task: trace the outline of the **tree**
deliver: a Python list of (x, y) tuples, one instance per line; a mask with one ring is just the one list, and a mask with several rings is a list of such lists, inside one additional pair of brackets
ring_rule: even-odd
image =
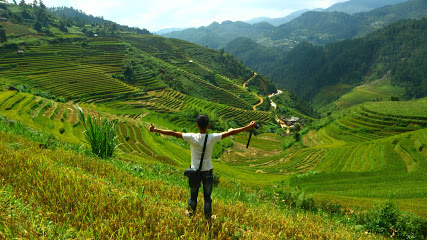
[(108, 27), (108, 29), (111, 33), (111, 34), (115, 35), (114, 34), (117, 29), (117, 24), (115, 23), (111, 23)]
[(46, 11), (40, 10), (37, 15), (37, 21), (41, 23), (43, 26), (47, 27), (48, 25), (49, 19), (47, 14)]
[(39, 32), (42, 30), (42, 24), (41, 23), (37, 21), (34, 25), (34, 29)]
[(37, 8), (38, 7), (38, 3), (37, 0), (34, 0), (33, 2), (33, 6), (32, 4), (33, 8)]
[(40, 8), (45, 9), (46, 9), (46, 7), (43, 2), (44, 1), (40, 0), (39, 4), (40, 6)]
[(68, 30), (64, 22), (62, 21), (61, 20), (59, 27), (58, 27), (60, 31), (64, 32), (65, 33), (69, 32), (68, 31)]
[(297, 131), (294, 135), (294, 137), (295, 141), (299, 142), (300, 140), (300, 133), (298, 132)]
[(16, 6), (17, 4), (16, 0), (13, 0), (13, 2)]
[(28, 11), (27, 10), (23, 10), (21, 13), (22, 18), (27, 19), (31, 19), (32, 17)]
[(7, 38), (6, 33), (3, 27), (3, 26), (0, 25), (0, 41), (1, 43), (6, 42), (7, 42)]
[(19, 6), (23, 6), (21, 7), (26, 6), (25, 0), (21, 0), (19, 4)]

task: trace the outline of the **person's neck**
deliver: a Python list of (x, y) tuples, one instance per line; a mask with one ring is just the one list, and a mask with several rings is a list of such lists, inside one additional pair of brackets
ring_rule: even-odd
[(199, 128), (199, 133), (202, 134), (206, 134), (207, 133), (207, 129), (202, 130), (200, 129)]

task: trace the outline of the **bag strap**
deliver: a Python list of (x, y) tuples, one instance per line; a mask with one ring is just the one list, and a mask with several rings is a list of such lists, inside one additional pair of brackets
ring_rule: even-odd
[(202, 167), (204, 156), (206, 148), (206, 147), (208, 136), (207, 132), (206, 134), (204, 143), (203, 150), (201, 157), (200, 163), (198, 171), (200, 172)]

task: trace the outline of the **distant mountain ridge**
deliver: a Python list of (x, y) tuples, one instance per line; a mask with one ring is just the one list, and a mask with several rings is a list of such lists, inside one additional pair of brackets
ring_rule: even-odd
[(154, 33), (161, 35), (172, 32), (177, 31), (181, 31), (186, 29), (184, 28), (165, 28), (167, 29), (162, 29)]
[(312, 10), (309, 9), (304, 9), (292, 13), (286, 16), (281, 18), (277, 18), (261, 17), (255, 18), (244, 22), (251, 24), (254, 24), (264, 22), (268, 23), (274, 26), (278, 26), (286, 23), (291, 21), (296, 18), (300, 16), (304, 13)]
[(272, 25), (277, 26), (287, 23), (300, 16), (304, 13), (310, 11), (316, 11), (320, 12), (324, 11), (328, 12), (332, 12), (336, 11), (345, 13), (352, 14), (363, 12), (367, 12), (387, 5), (393, 5), (398, 3), (408, 1), (406, 0), (380, 0), (376, 1), (366, 0), (351, 0), (346, 2), (337, 3), (326, 9), (320, 9), (322, 8), (314, 9), (304, 9), (296, 11), (284, 17), (279, 18), (261, 17), (254, 18), (244, 22), (251, 24), (259, 23), (262, 22), (266, 22)]
[[(416, 18), (427, 16), (426, 0), (411, 0), (410, 1), (392, 0), (387, 3), (401, 2), (400, 3), (375, 9), (369, 12), (363, 12), (351, 15), (347, 13), (331, 11), (337, 9), (341, 6), (356, 6), (356, 3), (366, 3), (366, 0), (353, 0), (344, 5), (334, 5), (326, 11), (313, 11), (305, 12), (291, 21), (276, 27), (271, 24), (265, 23), (259, 23), (252, 25), (247, 23), (226, 21), (221, 24), (214, 23), (206, 27), (188, 29), (183, 31), (164, 34), (165, 37), (178, 38), (212, 48), (221, 48), (234, 39), (240, 37), (248, 37), (266, 46), (281, 46), (289, 49), (294, 46), (299, 42), (306, 41), (316, 44), (323, 44), (331, 42), (363, 36), (368, 33), (401, 19)], [(379, 6), (388, 2), (381, 1), (376, 4), (368, 4), (365, 6)]]
[(408, 1), (406, 0), (377, 0), (373, 1), (371, 0), (351, 0), (349, 1), (344, 2), (340, 3), (337, 3), (326, 9), (326, 11), (331, 12), (335, 11), (344, 12), (350, 14), (358, 13), (362, 12), (366, 12), (388, 5), (392, 5), (403, 2)]
[(267, 23), (247, 24), (249, 23), (239, 22), (225, 21), (220, 24), (220, 23), (215, 22), (206, 27), (193, 28), (186, 29), (182, 31), (163, 34), (164, 37), (172, 38), (176, 38), (192, 42), (203, 46), (207, 46), (214, 49), (218, 49), (224, 46), (224, 44), (231, 41), (236, 38), (243, 36), (247, 36), (255, 40), (264, 36), (269, 32), (273, 31), (275, 27), (272, 25)]

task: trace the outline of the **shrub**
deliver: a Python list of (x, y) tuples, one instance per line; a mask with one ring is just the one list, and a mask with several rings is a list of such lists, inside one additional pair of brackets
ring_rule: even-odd
[(294, 137), (295, 141), (299, 142), (300, 140), (300, 133), (298, 132), (297, 131), (294, 135)]
[(88, 113), (86, 119), (84, 114), (80, 108), (78, 108), (78, 113), (80, 122), (85, 129), (84, 134), (88, 142), (91, 146), (92, 152), (96, 155), (104, 159), (112, 157), (115, 150), (118, 146), (115, 142), (116, 137), (115, 134), (115, 130), (117, 123), (104, 118), (104, 119), (92, 117)]
[(388, 237), (396, 237), (400, 239), (427, 239), (427, 222), (426, 220), (416, 216), (413, 214), (404, 213), (399, 210), (398, 206), (392, 203), (393, 202), (386, 201), (383, 207), (380, 204), (376, 203), (374, 209), (366, 213), (357, 216), (357, 222), (365, 227), (369, 231), (387, 236)]
[(308, 211), (312, 211), (316, 210), (316, 208), (314, 200), (311, 195), (307, 195), (303, 192), (301, 193), (300, 193), (296, 201), (296, 204), (297, 208), (303, 209)]
[(218, 173), (214, 173), (213, 176), (213, 185), (214, 187), (218, 186), (218, 185), (220, 182), (220, 175)]

